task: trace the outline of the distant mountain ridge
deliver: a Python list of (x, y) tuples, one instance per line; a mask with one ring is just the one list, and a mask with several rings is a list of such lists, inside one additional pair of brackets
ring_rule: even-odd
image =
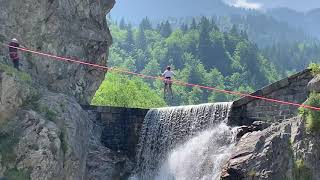
[(291, 26), (298, 28), (303, 30), (311, 35), (318, 37), (320, 40), (320, 25), (319, 21), (320, 17), (320, 8), (314, 9), (305, 13), (286, 8), (275, 8), (277, 9), (272, 9), (267, 12), (266, 14), (271, 16), (279, 21), (287, 23)]
[[(178, 18), (206, 16), (227, 16), (227, 17), (243, 15), (263, 15), (270, 16), (283, 23), (287, 23), (291, 27), (305, 32), (311, 36), (317, 36), (320, 40), (320, 23), (317, 22), (320, 18), (320, 8), (305, 12), (300, 12), (296, 10), (288, 8), (279, 8), (267, 9), (266, 11), (252, 10), (241, 8), (237, 8), (229, 5), (223, 0), (204, 0), (197, 2), (193, 0), (163, 0), (159, 1), (151, 0), (122, 0), (117, 2), (116, 7), (112, 10), (111, 15), (114, 19), (120, 20), (122, 17), (133, 23), (137, 23), (147, 15), (150, 19), (158, 21), (166, 19), (170, 17)], [(290, 6), (286, 1), (271, 1), (267, 3), (263, 3), (262, 1), (257, 0), (253, 2), (259, 2), (266, 4), (266, 8), (284, 5)], [(298, 7), (300, 1), (292, 1), (292, 7)], [(313, 0), (309, 6), (313, 4), (318, 4)]]

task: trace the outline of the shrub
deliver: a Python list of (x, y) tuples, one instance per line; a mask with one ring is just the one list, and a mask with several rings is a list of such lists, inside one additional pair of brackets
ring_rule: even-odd
[[(306, 126), (307, 130), (312, 131), (319, 131), (320, 129), (320, 111), (303, 108), (299, 108), (299, 113), (305, 117), (306, 119)], [(311, 106), (320, 107), (320, 94), (316, 93), (311, 93), (306, 103), (304, 104)]]
[(44, 106), (40, 107), (39, 108), (40, 113), (42, 113), (47, 120), (54, 122), (56, 120), (57, 114), (53, 111), (48, 108), (50, 107)]
[(17, 157), (15, 153), (14, 149), (19, 141), (19, 139), (21, 135), (21, 129), (17, 121), (12, 121), (13, 120), (6, 122), (7, 123), (1, 125), (0, 134), (0, 146), (1, 162), (2, 166), (8, 166), (16, 162), (16, 159)]
[(0, 132), (0, 153), (2, 156), (1, 163), (4, 165), (6, 165), (10, 163), (14, 163), (16, 159), (16, 155), (14, 152), (14, 147), (18, 141), (18, 139), (17, 135), (9, 133), (4, 132)]
[(30, 176), (31, 172), (30, 170), (19, 170), (16, 168), (12, 168), (14, 169), (10, 169), (6, 171), (5, 172), (4, 174), (5, 178), (6, 178), (10, 180), (30, 180)]
[(301, 159), (294, 161), (293, 174), (293, 176), (294, 180), (311, 180), (313, 179), (312, 176), (311, 172), (309, 168), (305, 166), (304, 161)]
[(320, 64), (312, 63), (309, 65), (309, 69), (311, 69), (311, 71), (314, 76), (320, 74)]
[(0, 70), (1, 70), (5, 72), (9, 75), (12, 76), (16, 75), (20, 81), (27, 83), (30, 83), (32, 80), (30, 75), (24, 72), (16, 70), (14, 67), (0, 63)]
[(27, 108), (33, 109), (39, 111), (39, 105), (38, 101), (40, 100), (41, 96), (41, 95), (38, 91), (33, 88), (31, 88), (31, 92), (30, 94), (23, 103), (22, 106), (22, 107)]
[(67, 139), (66, 134), (67, 133), (65, 129), (62, 129), (61, 134), (60, 132), (59, 138), (61, 142), (61, 146), (62, 150), (64, 153), (65, 155), (67, 152), (69, 147), (67, 143)]

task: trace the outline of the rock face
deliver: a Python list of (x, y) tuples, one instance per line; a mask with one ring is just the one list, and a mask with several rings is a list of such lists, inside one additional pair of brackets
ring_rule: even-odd
[[(23, 82), (14, 74), (9, 74), (2, 72), (0, 78), (1, 85), (0, 90), (2, 92), (1, 99), (1, 108), (10, 108), (14, 113), (7, 113), (10, 111), (2, 111), (8, 114), (5, 118), (0, 118), (0, 178), (16, 179), (17, 174), (24, 179), (39, 180), (37, 179), (58, 180), (118, 179), (122, 177), (126, 177), (132, 168), (130, 161), (126, 156), (116, 153), (102, 145), (100, 139), (102, 132), (102, 127), (98, 126), (88, 113), (82, 109), (75, 98), (59, 93), (55, 93), (42, 89), (35, 89)], [(6, 93), (10, 88), (14, 88), (10, 93)]]
[[(87, 111), (83, 110), (80, 104), (88, 104), (104, 77), (105, 72), (80, 65), (54, 61), (44, 57), (21, 52), (23, 72), (19, 72), (8, 66), (0, 62), (0, 179), (61, 180), (116, 179), (125, 178), (133, 167), (127, 157), (104, 147), (100, 142), (101, 132)], [(115, 0), (27, 0), (22, 2), (18, 0), (0, 0), (0, 41), (5, 43), (15, 36), (23, 46), (33, 49), (60, 55), (79, 58), (98, 64), (106, 65), (106, 58), (108, 54), (108, 47), (112, 44), (112, 39), (106, 23), (106, 15), (114, 5)], [(7, 48), (0, 48), (0, 59), (7, 59)]]
[(221, 179), (228, 180), (237, 180), (246, 179), (250, 180), (255, 179), (268, 179), (273, 180), (294, 179), (320, 179), (319, 166), (320, 147), (319, 142), (320, 134), (311, 134), (305, 131), (305, 126), (303, 118), (294, 118), (278, 124), (274, 124), (262, 131), (251, 132), (243, 136), (239, 141), (232, 157), (224, 169)]
[(313, 92), (320, 93), (320, 75), (315, 76), (310, 82), (309, 82), (307, 87), (308, 87), (309, 92)]
[[(115, 0), (44, 0), (26, 0), (22, 2), (19, 0), (0, 0), (0, 36), (3, 42), (7, 42), (14, 37), (18, 39), (22, 45), (29, 48), (63, 56), (74, 57), (80, 58), (95, 64), (106, 65), (106, 58), (108, 54), (108, 47), (112, 44), (112, 39), (106, 23), (106, 15), (114, 5)], [(22, 63), (25, 71), (27, 71), (32, 75), (33, 79), (38, 81), (42, 85), (46, 86), (52, 91), (67, 94), (75, 97), (82, 104), (87, 104), (90, 100), (103, 79), (105, 72), (81, 65), (75, 64), (67, 64), (64, 62), (58, 62), (47, 58), (26, 53), (23, 53)], [(5, 55), (9, 53), (1, 48), (0, 54)]]

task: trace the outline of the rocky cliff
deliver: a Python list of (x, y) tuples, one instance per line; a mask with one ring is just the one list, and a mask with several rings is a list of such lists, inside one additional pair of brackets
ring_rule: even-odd
[[(18, 39), (22, 45), (32, 49), (69, 57), (77, 57), (93, 63), (105, 65), (108, 52), (108, 47), (112, 44), (112, 39), (107, 26), (105, 15), (110, 11), (114, 4), (114, 0), (26, 0), (22, 2), (19, 0), (0, 0), (0, 35), (2, 42), (6, 42), (14, 37)], [(82, 104), (88, 103), (103, 79), (105, 72), (75, 64), (69, 64), (67, 65), (63, 62), (58, 62), (39, 56), (23, 53), (22, 63), (25, 71), (27, 71), (31, 74), (32, 78), (50, 90), (55, 92), (59, 92), (73, 96)], [(7, 54), (7, 50), (2, 47), (0, 53)]]
[[(266, 122), (255, 122), (250, 126), (242, 126), (238, 137), (239, 139), (229, 162), (225, 165), (221, 179), (224, 180), (256, 180), (260, 179), (277, 180), (316, 180), (320, 179), (320, 168), (319, 164), (320, 152), (320, 136), (319, 131), (308, 129), (306, 117), (302, 115), (293, 118), (284, 120), (282, 119), (275, 120), (271, 118)], [(320, 93), (320, 79), (318, 74), (304, 88), (311, 92)]]
[[(126, 176), (131, 167), (130, 162), (126, 157), (110, 150), (100, 143), (101, 127), (88, 112), (84, 111), (79, 104), (88, 104), (104, 77), (105, 72), (75, 64), (68, 64), (43, 57), (21, 52), (23, 69), (20, 73), (11, 67), (6, 46), (0, 49), (0, 179), (19, 180), (61, 180), (102, 179), (117, 179)], [(105, 65), (107, 60), (108, 50), (112, 40), (106, 21), (106, 15), (114, 5), (114, 0), (27, 0), (22, 2), (18, 0), (0, 0), (0, 41), (6, 43), (13, 37), (17, 38), (23, 46), (33, 49), (69, 57), (77, 57), (95, 63)]]

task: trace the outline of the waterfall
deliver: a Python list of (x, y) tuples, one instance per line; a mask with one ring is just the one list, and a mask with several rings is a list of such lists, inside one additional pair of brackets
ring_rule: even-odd
[(137, 153), (137, 160), (136, 175), (131, 179), (146, 180), (181, 180), (190, 179), (213, 180), (219, 177), (221, 168), (230, 155), (234, 140), (234, 133), (232, 128), (228, 127), (225, 123), (232, 103), (216, 103), (214, 104), (206, 104), (194, 106), (187, 106), (153, 109), (149, 111), (145, 118), (141, 132)]

